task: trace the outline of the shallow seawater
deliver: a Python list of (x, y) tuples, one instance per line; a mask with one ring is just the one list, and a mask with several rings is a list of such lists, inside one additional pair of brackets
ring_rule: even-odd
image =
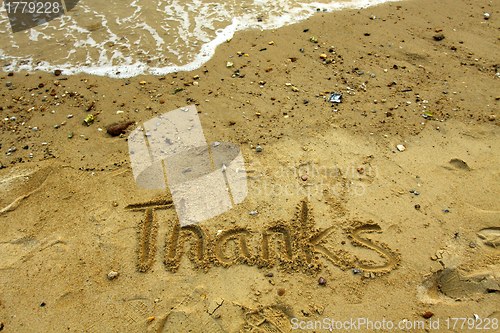
[(75, 7), (64, 15), (37, 27), (14, 33), (12, 31), (5, 7), (0, 8), (0, 59), (6, 65), (3, 70), (8, 71), (26, 69), (30, 70), (37, 69), (49, 71), (62, 69), (66, 75), (79, 72), (116, 77), (129, 77), (141, 74), (155, 74), (160, 75), (177, 71), (196, 69), (211, 58), (217, 45), (231, 38), (235, 31), (252, 28), (270, 29), (297, 22), (306, 18), (318, 11), (329, 11), (355, 7), (360, 8), (382, 3), (388, 0), (319, 1), (299, 0), (199, 0), (195, 1), (179, 0), (135, 0), (117, 1), (80, 0)]

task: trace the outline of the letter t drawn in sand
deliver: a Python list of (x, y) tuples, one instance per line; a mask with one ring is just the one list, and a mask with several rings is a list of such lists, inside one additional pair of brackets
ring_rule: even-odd
[(139, 239), (138, 256), (137, 269), (141, 272), (147, 272), (152, 266), (157, 249), (156, 239), (158, 228), (155, 217), (155, 210), (162, 209), (168, 209), (173, 207), (173, 201), (166, 198), (158, 198), (147, 202), (131, 204), (124, 208), (133, 211), (144, 211), (145, 215), (139, 226), (139, 232), (140, 234)]

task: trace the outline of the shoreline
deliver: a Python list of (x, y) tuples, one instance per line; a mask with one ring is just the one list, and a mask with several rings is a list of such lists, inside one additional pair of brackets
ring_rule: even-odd
[[(212, 40), (207, 43), (202, 43), (200, 50), (191, 62), (181, 65), (173, 64), (163, 67), (149, 67), (150, 59), (146, 63), (137, 58), (132, 59), (133, 64), (123, 65), (101, 65), (97, 66), (75, 65), (62, 64), (58, 65), (52, 65), (43, 60), (31, 59), (20, 60), (23, 58), (17, 56), (13, 64), (2, 58), (4, 72), (12, 72), (27, 71), (36, 72), (40, 71), (50, 73), (56, 70), (60, 70), (69, 75), (74, 75), (78, 74), (103, 76), (113, 78), (125, 79), (141, 75), (165, 75), (177, 72), (187, 72), (199, 69), (202, 66), (215, 55), (215, 49), (220, 45), (233, 37), (235, 33), (242, 31), (261, 30), (261, 31), (278, 29), (282, 27), (299, 23), (313, 16), (319, 12), (332, 12), (349, 9), (369, 8), (389, 1), (387, 0), (374, 0), (378, 2), (374, 4), (356, 4), (358, 5), (336, 3), (329, 6), (323, 5), (319, 8), (313, 9), (310, 4), (309, 13), (299, 15), (292, 20), (291, 15), (294, 13), (284, 13), (286, 17), (280, 17), (279, 23), (268, 23), (268, 24), (246, 21), (241, 23), (242, 17), (236, 18), (220, 32), (216, 34)], [(111, 51), (113, 49), (121, 54), (118, 49), (118, 45), (111, 41), (106, 42)], [(145, 53), (155, 52), (155, 50), (149, 50)], [(36, 62), (36, 66), (32, 67), (34, 62)], [(131, 60), (129, 55), (126, 59)], [(299, 9), (294, 8), (293, 12)], [(71, 11), (75, 15), (75, 10)]]

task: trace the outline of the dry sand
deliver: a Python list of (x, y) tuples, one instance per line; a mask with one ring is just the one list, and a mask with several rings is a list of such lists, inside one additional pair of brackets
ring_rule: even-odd
[[(245, 31), (217, 48), (216, 54), (205, 66), (192, 72), (118, 80), (86, 75), (67, 76), (50, 73), (5, 73), (0, 80), (2, 118), (17, 118), (1, 122), (0, 219), (0, 319), (4, 332), (290, 332), (292, 317), (302, 321), (366, 319), (410, 323), (423, 321), (428, 331), (447, 331), (446, 318), (477, 318), (476, 329), (500, 320), (500, 155), (499, 104), (500, 4), (490, 1), (441, 1), (417, 0), (384, 4), (373, 8), (317, 14), (309, 20), (274, 31)], [(138, 188), (134, 181), (128, 155), (127, 134), (112, 138), (104, 129), (115, 122), (134, 121), (138, 124), (189, 103), (197, 106), (207, 141), (233, 142), (241, 146), (248, 175), (248, 197), (239, 205), (220, 216), (180, 229), (168, 193)], [(331, 91), (343, 93), (343, 103), (333, 105), (325, 99)], [(87, 127), (82, 120), (91, 113), (97, 120)], [(143, 208), (153, 200), (160, 200), (157, 210)], [(440, 329), (429, 329), (429, 323), (439, 320)], [(434, 315), (429, 319), (422, 318), (427, 311)], [(441, 32), (443, 40), (432, 38)]]

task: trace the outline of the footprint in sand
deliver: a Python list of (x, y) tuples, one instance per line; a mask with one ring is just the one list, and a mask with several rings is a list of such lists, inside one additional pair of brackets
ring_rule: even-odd
[(482, 270), (471, 273), (467, 273), (459, 269), (453, 269), (445, 268), (440, 274), (438, 278), (438, 287), (441, 292), (447, 296), (455, 300), (472, 299), (478, 298), (487, 293), (496, 293), (500, 292), (500, 269), (494, 266), (485, 268)]
[(23, 200), (27, 198), (32, 194), (39, 190), (53, 171), (53, 167), (48, 166), (43, 168), (37, 169), (30, 168), (14, 169), (6, 176), (0, 179), (0, 205), (0, 214), (15, 210)]
[(454, 158), (449, 161), (449, 163), (450, 165), (455, 168), (461, 170), (465, 170), (470, 171), (471, 169), (468, 164), (464, 161), (460, 159), (456, 158)]
[(497, 227), (493, 228), (487, 228), (480, 230), (477, 234), (483, 244), (498, 250), (500, 250), (500, 227), (496, 228)]
[(287, 312), (286, 309), (282, 309), (278, 306), (269, 306), (254, 310), (250, 310), (245, 313), (245, 319), (247, 327), (246, 331), (251, 332), (274, 333), (289, 332), (290, 322), (291, 317), (286, 315)]
[[(207, 291), (203, 286), (198, 286), (191, 295), (187, 296), (184, 300), (174, 307), (164, 315), (158, 318), (158, 323), (151, 328), (149, 332), (159, 333), (176, 332), (198, 332), (203, 327), (203, 332), (212, 333), (226, 332), (217, 321), (216, 317), (211, 315), (222, 305), (223, 300), (220, 305), (208, 300), (206, 295)], [(216, 304), (215, 308), (211, 303)]]

